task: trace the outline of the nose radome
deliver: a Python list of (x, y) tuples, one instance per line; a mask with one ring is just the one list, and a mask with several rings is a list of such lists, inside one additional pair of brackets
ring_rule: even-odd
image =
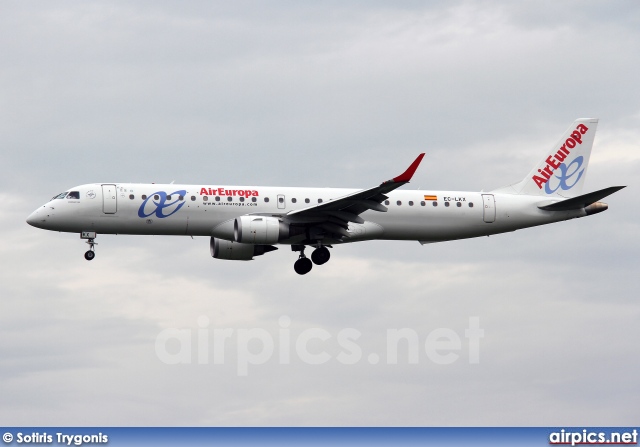
[(37, 218), (37, 210), (30, 214), (26, 220), (27, 223), (32, 226), (37, 226), (35, 225)]
[(29, 215), (26, 221), (29, 225), (39, 228), (42, 228), (42, 224), (44, 223), (44, 219), (42, 216), (41, 208), (39, 208)]

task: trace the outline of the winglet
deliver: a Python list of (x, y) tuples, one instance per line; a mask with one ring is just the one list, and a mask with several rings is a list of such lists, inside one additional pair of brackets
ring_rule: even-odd
[(413, 162), (406, 171), (402, 174), (392, 179), (393, 182), (398, 183), (404, 183), (409, 182), (417, 169), (423, 158), (426, 153), (421, 153)]

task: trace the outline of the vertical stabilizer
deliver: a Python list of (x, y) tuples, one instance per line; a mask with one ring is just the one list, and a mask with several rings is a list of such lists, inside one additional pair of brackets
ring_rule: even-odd
[(571, 198), (581, 194), (586, 174), (598, 122), (598, 119), (590, 118), (583, 118), (575, 121), (565, 132), (560, 140), (549, 150), (545, 156), (521, 182), (494, 191), (506, 193)]

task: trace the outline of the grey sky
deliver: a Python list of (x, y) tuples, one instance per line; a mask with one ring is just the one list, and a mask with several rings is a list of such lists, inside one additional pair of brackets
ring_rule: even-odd
[[(0, 182), (2, 189), (0, 304), (0, 420), (9, 425), (636, 425), (640, 392), (638, 273), (639, 213), (634, 183), (640, 169), (640, 6), (635, 2), (483, 2), (402, 2), (278, 2), (188, 2), (3, 2), (0, 6)], [(294, 254), (284, 248), (245, 264), (213, 260), (205, 238), (98, 236), (97, 259), (87, 264), (78, 235), (39, 231), (24, 222), (29, 213), (52, 196), (77, 184), (108, 181), (367, 187), (401, 172), (420, 151), (427, 154), (411, 185), (425, 189), (492, 189), (521, 179), (576, 117), (601, 118), (585, 187), (590, 190), (621, 184), (630, 187), (607, 199), (611, 210), (593, 217), (482, 239), (435, 244), (376, 242), (335, 248), (331, 262), (302, 278), (293, 273)], [(308, 328), (324, 328), (335, 337), (321, 348), (336, 355), (335, 335), (344, 327), (360, 330), (363, 359), (355, 365), (266, 362), (238, 378), (233, 351), (224, 365), (164, 365), (155, 354), (155, 339), (164, 328), (197, 329), (199, 316), (209, 317), (209, 328), (263, 328), (277, 336), (279, 317), (290, 316), (292, 337)], [(437, 366), (422, 354), (418, 365), (408, 364), (401, 351), (399, 365), (369, 364), (367, 354), (384, 352), (386, 329), (415, 329), (422, 342), (434, 328), (451, 328), (464, 338), (459, 361)], [(478, 365), (467, 364), (464, 332), (470, 316), (478, 316), (485, 331)]]

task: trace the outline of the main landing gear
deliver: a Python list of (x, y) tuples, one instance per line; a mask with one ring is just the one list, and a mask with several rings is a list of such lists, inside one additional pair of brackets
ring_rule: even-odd
[(298, 260), (294, 264), (294, 270), (300, 275), (304, 275), (310, 272), (314, 264), (319, 265), (325, 264), (330, 258), (330, 253), (327, 247), (320, 245), (311, 253), (311, 260), (304, 255), (305, 246), (292, 246), (292, 251), (301, 251)]
[(298, 260), (294, 264), (294, 270), (300, 275), (306, 274), (311, 271), (313, 265), (311, 260), (305, 256), (301, 253)]
[(311, 259), (315, 265), (322, 265), (329, 261), (330, 257), (330, 253), (328, 248), (321, 246), (312, 251)]
[(85, 252), (84, 257), (88, 262), (94, 259), (96, 255), (94, 246), (98, 244), (95, 242), (96, 234), (95, 232), (82, 232), (80, 236), (83, 239), (87, 239), (86, 242), (91, 248)]

